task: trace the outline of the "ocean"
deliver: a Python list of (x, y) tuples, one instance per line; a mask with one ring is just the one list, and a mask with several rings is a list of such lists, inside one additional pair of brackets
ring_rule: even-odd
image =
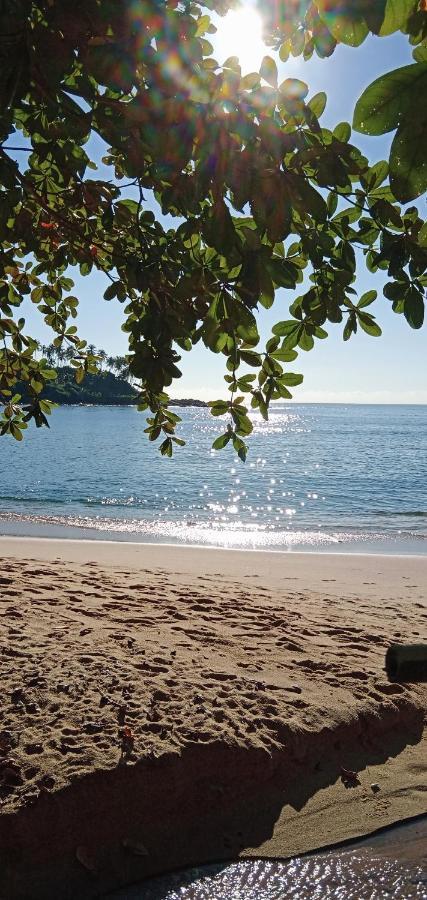
[(161, 457), (155, 445), (150, 445), (144, 432), (145, 416), (130, 407), (63, 407), (53, 411), (50, 430), (30, 427), (20, 445), (7, 436), (0, 439), (0, 534), (179, 543), (230, 548), (346, 552), (380, 552), (423, 554), (427, 553), (427, 406), (287, 404), (276, 405), (267, 424), (257, 415), (246, 464), (239, 461), (231, 450), (211, 451), (212, 440), (223, 430), (223, 423), (203, 408), (183, 408), (178, 434), (188, 442), (170, 459)]

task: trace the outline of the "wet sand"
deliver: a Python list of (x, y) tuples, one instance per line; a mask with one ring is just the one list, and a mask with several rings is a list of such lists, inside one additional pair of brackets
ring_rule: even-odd
[(373, 831), (379, 827), (427, 811), (426, 685), (389, 684), (383, 671), (385, 651), (391, 641), (426, 641), (427, 558), (264, 553), (204, 550), (166, 546), (2, 538), (0, 542), (0, 668), (4, 699), (0, 715), (0, 898), (86, 898), (167, 869), (213, 860), (248, 856), (287, 857)]

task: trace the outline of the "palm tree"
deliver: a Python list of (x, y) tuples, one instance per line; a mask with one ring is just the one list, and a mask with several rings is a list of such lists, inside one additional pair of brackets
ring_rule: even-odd
[(65, 349), (64, 354), (66, 360), (69, 361), (73, 359), (75, 355), (76, 351), (75, 351), (74, 347), (70, 346)]
[(55, 346), (51, 343), (44, 348), (46, 356), (46, 358), (49, 364), (54, 364), (56, 360), (57, 354), (57, 350)]
[(98, 356), (100, 359), (100, 368), (102, 369), (104, 364), (108, 358), (108, 355), (104, 349), (101, 348), (96, 351)]
[(115, 359), (115, 369), (119, 377), (127, 379), (129, 374), (129, 369), (126, 357), (122, 356), (117, 356)]

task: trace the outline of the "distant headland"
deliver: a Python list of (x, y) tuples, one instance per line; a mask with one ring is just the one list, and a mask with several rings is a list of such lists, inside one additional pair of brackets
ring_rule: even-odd
[[(122, 375), (117, 375), (107, 369), (95, 374), (87, 374), (81, 384), (76, 383), (72, 366), (57, 366), (57, 380), (49, 384), (43, 392), (43, 397), (61, 405), (136, 405), (138, 398), (138, 390)], [(206, 407), (207, 403), (198, 399), (186, 398), (184, 399), (171, 399), (170, 405), (178, 407)]]

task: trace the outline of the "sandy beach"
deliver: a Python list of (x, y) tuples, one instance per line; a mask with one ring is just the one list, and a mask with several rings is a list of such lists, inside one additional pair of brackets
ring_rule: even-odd
[(0, 715), (0, 899), (88, 898), (152, 874), (183, 865), (248, 856), (287, 857), (366, 834), (427, 811), (427, 744), (424, 728), (427, 709), (427, 685), (389, 684), (384, 671), (384, 654), (389, 643), (427, 641), (427, 557), (225, 551), (151, 544), (0, 538), (1, 672), (3, 699)]

